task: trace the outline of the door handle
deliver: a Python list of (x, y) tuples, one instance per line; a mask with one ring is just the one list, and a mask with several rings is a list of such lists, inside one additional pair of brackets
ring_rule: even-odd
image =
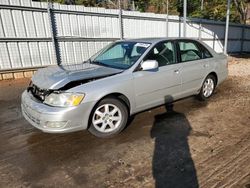
[(205, 64), (203, 65), (204, 67), (205, 68), (209, 67), (209, 64)]
[(174, 70), (174, 73), (179, 74), (180, 71), (177, 69), (178, 70)]

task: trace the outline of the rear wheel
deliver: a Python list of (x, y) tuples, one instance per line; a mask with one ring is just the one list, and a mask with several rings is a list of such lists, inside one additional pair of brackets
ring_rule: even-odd
[(127, 123), (128, 116), (128, 112), (127, 108), (123, 102), (118, 99), (114, 98), (106, 98), (99, 102), (98, 104), (93, 110), (91, 117), (90, 122), (89, 132), (98, 137), (99, 137), (103, 138), (112, 136), (121, 132), (125, 127)]
[(204, 81), (199, 94), (198, 95), (198, 99), (203, 101), (208, 99), (213, 94), (216, 84), (216, 80), (214, 76), (212, 75), (208, 75)]

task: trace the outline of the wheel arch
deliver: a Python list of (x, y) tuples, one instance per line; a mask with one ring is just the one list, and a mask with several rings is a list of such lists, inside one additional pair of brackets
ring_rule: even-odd
[(106, 98), (115, 98), (121, 101), (126, 107), (128, 111), (128, 114), (130, 114), (131, 109), (131, 105), (129, 100), (127, 96), (123, 94), (118, 92), (114, 92), (114, 93), (107, 94), (101, 97), (95, 104), (92, 109), (88, 119), (88, 129), (91, 123), (91, 118), (93, 114), (94, 110), (96, 107), (100, 102), (101, 101)]
[(210, 72), (208, 75), (208, 76), (211, 75), (215, 77), (215, 86), (217, 86), (218, 82), (218, 77), (216, 73), (217, 72), (212, 71), (214, 72)]

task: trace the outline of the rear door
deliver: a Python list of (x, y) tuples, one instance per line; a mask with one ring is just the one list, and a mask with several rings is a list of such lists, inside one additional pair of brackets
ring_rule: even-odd
[(177, 40), (177, 46), (179, 54), (179, 59), (182, 65), (181, 71), (182, 88), (181, 87), (182, 93), (182, 97), (188, 96), (191, 95), (198, 93), (197, 92), (200, 88), (205, 76), (206, 76), (206, 66), (209, 66), (206, 59), (203, 59), (203, 53), (199, 45), (196, 41), (190, 40)]
[(140, 111), (148, 108), (163, 104), (176, 98), (181, 91), (181, 82), (180, 69), (181, 65), (177, 63), (176, 49), (174, 43), (170, 41), (164, 41), (166, 42), (161, 42), (155, 45), (147, 55), (143, 61), (150, 60), (157, 60), (159, 67), (157, 70), (152, 71), (148, 71), (138, 70), (133, 73), (134, 81), (134, 85), (136, 105), (137, 110), (135, 111)]

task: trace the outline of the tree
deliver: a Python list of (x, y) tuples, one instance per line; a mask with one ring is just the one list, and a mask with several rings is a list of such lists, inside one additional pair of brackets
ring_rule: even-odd
[[(163, 13), (163, 14), (167, 13), (167, 1), (168, 1), (168, 11), (170, 15), (176, 15), (183, 16), (183, 0), (126, 0), (121, 0), (121, 5), (124, 10), (129, 10), (134, 9), (134, 4), (137, 11), (146, 12)], [(187, 16), (191, 18), (201, 18), (225, 21), (226, 17), (227, 4), (227, 0), (203, 0), (204, 3), (203, 10), (201, 10), (201, 0), (187, 0)], [(249, 3), (250, 5), (250, 0), (232, 0), (230, 11), (230, 21), (240, 23), (246, 23), (247, 15), (247, 7)], [(57, 3), (70, 4), (74, 4), (79, 5), (100, 7), (111, 8), (118, 8), (118, 0), (50, 0)], [(36, 1), (48, 1), (46, 0), (33, 0)]]
[(148, 9), (149, 3), (148, 1), (142, 0), (135, 0), (134, 3), (135, 1), (136, 10), (143, 12), (144, 12)]
[(248, 9), (248, 5), (250, 2), (250, 0), (234, 0), (234, 5), (235, 3), (236, 8), (238, 11), (240, 15), (240, 19), (241, 23), (246, 24), (247, 16)]
[[(66, 4), (78, 5), (91, 6), (97, 6), (97, 0), (49, 0), (49, 1), (57, 3)], [(35, 1), (42, 1), (46, 2), (48, 0), (32, 0)]]
[[(209, 0), (211, 1), (206, 0), (204, 3), (204, 7), (203, 11), (200, 12), (200, 15), (196, 16), (197, 15), (193, 15), (193, 17), (198, 17), (206, 19), (211, 19), (215, 20), (224, 21), (226, 20), (227, 2), (226, 0)], [(237, 12), (235, 5), (231, 3), (230, 12), (230, 21), (233, 22), (240, 22), (239, 14)]]
[[(174, 15), (178, 14), (176, 4), (177, 1), (175, 0), (150, 0), (148, 4), (148, 7), (146, 11), (148, 11), (158, 13), (165, 13), (170, 12), (168, 13)], [(168, 11), (167, 8), (167, 2), (168, 4)]]
[[(200, 10), (201, 5), (200, 0), (187, 0), (187, 16), (190, 16), (188, 17), (192, 16), (192, 14), (198, 10)], [(183, 0), (177, 0), (176, 7), (177, 5), (177, 11), (178, 11), (180, 16), (183, 16)]]

